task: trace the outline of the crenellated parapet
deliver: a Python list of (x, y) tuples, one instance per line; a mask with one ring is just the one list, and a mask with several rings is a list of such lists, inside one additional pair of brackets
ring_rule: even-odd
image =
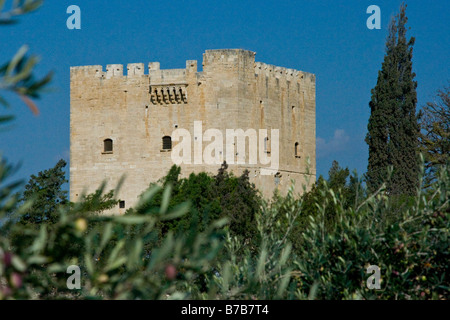
[(192, 74), (197, 74), (197, 61), (193, 60), (188, 60), (186, 63), (186, 69), (160, 69), (160, 65), (159, 62), (153, 62), (149, 63), (149, 85), (150, 99), (153, 104), (187, 104), (187, 97), (188, 77)]
[(145, 70), (144, 63), (132, 63), (127, 65), (127, 73), (128, 77), (141, 76), (143, 76)]
[(124, 66), (120, 64), (108, 64), (104, 72), (102, 65), (70, 67), (71, 80), (81, 80), (86, 78), (95, 79), (102, 81), (121, 79), (126, 81), (138, 79), (143, 77), (148, 79), (150, 98), (151, 103), (156, 104), (183, 104), (187, 103), (187, 96), (188, 78), (195, 77), (194, 81), (198, 76), (196, 60), (186, 60), (186, 69), (160, 69), (160, 62), (149, 62), (147, 68), (148, 72), (146, 74), (144, 63), (131, 63), (126, 65), (126, 76), (124, 73)]
[(95, 77), (100, 78), (102, 77), (104, 73), (102, 69), (103, 67), (100, 65), (91, 65), (89, 66), (80, 66), (70, 67), (70, 72), (71, 78), (76, 77), (90, 77), (94, 78)]
[[(106, 79), (125, 77), (134, 77), (145, 76), (150, 78), (155, 83), (165, 84), (169, 82), (178, 81), (185, 81), (187, 75), (197, 73), (197, 60), (188, 60), (186, 63), (186, 69), (160, 69), (160, 62), (152, 62), (148, 63), (147, 72), (145, 72), (145, 67), (144, 63), (128, 63), (125, 69), (123, 64), (108, 64), (105, 71), (102, 66), (98, 65), (78, 66), (70, 67), (70, 72), (73, 76), (96, 77)], [(126, 74), (124, 74), (124, 70), (126, 70)]]
[(303, 80), (307, 80), (311, 82), (315, 82), (315, 76), (314, 74), (289, 68), (286, 68), (264, 63), (260, 62), (255, 62), (254, 69), (255, 67), (255, 74), (258, 75), (270, 77), (274, 77), (278, 79), (284, 78), (288, 81), (293, 81), (297, 80), (299, 81)]

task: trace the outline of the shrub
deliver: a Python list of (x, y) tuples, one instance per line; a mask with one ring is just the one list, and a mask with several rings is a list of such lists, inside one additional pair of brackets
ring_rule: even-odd
[[(226, 219), (215, 220), (201, 229), (194, 218), (180, 233), (170, 229), (162, 236), (157, 225), (182, 218), (192, 207), (186, 202), (171, 206), (170, 187), (161, 188), (155, 185), (143, 194), (135, 210), (141, 214), (131, 213), (121, 216), (105, 216), (86, 212), (87, 204), (60, 205), (55, 223), (40, 223), (38, 228), (16, 222), (32, 207), (31, 200), (17, 206), (16, 183), (5, 185), (3, 180), (13, 169), (2, 161), (0, 167), (0, 287), (0, 299), (249, 299), (447, 299), (449, 295), (449, 196), (450, 184), (448, 167), (444, 167), (433, 186), (398, 205), (399, 200), (389, 196), (383, 188), (363, 199), (357, 199), (353, 206), (348, 206), (346, 199), (326, 184), (320, 189), (322, 202), (316, 202), (317, 213), (308, 215), (304, 210), (304, 198), (294, 196), (292, 187), (286, 197), (276, 197), (272, 203), (263, 202), (254, 217), (257, 232), (252, 241), (244, 241), (232, 232)], [(71, 265), (78, 265), (81, 269), (81, 289), (68, 290), (66, 269)], [(368, 278), (367, 269), (368, 265), (377, 265), (381, 271), (381, 290), (369, 289), (366, 284)], [(10, 242), (10, 233), (20, 233), (26, 241)], [(332, 207), (334, 225), (330, 229), (326, 224), (327, 214)], [(89, 212), (96, 212), (95, 204), (101, 205), (101, 201), (90, 199)], [(302, 246), (294, 248), (289, 240), (302, 237)], [(306, 221), (300, 233), (296, 227), (300, 217)], [(101, 198), (101, 189), (93, 197)]]

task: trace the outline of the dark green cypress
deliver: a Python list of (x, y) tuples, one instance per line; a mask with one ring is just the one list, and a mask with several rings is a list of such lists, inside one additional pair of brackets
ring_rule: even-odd
[(389, 28), (389, 33), (386, 43), (386, 52), (375, 88), (371, 90), (372, 96), (369, 105), (371, 109), (366, 140), (369, 146), (369, 155), (367, 179), (369, 189), (374, 191), (386, 180), (387, 166), (393, 166), (392, 178), (388, 186), (390, 194), (414, 194), (418, 184), (418, 159), (417, 155), (419, 126), (416, 115), (416, 106), (417, 100), (416, 91), (417, 83), (414, 79), (415, 75), (412, 70), (412, 52), (415, 39), (411, 37), (407, 42), (406, 37), (407, 28), (406, 5), (402, 4), (398, 15), (392, 19)]

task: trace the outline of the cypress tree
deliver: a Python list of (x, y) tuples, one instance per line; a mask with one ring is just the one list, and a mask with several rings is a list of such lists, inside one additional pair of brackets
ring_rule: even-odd
[(417, 99), (416, 92), (417, 82), (413, 80), (415, 75), (412, 70), (412, 53), (415, 40), (413, 36), (407, 42), (406, 35), (407, 28), (406, 5), (402, 4), (398, 15), (392, 19), (389, 28), (389, 33), (386, 43), (386, 52), (375, 88), (371, 92), (372, 96), (369, 105), (371, 109), (366, 140), (369, 146), (369, 156), (367, 178), (369, 190), (375, 190), (385, 181), (388, 166), (393, 166), (392, 178), (388, 186), (390, 194), (414, 194), (418, 184), (418, 159), (417, 155), (419, 127), (416, 115), (416, 107)]

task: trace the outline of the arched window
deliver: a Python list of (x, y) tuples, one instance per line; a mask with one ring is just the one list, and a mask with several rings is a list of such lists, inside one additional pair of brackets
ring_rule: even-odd
[(299, 158), (300, 156), (299, 144), (297, 141), (295, 144), (295, 157)]
[(165, 150), (171, 150), (172, 148), (172, 144), (171, 137), (169, 136), (164, 136), (162, 139), (162, 149)]
[(107, 152), (112, 153), (113, 151), (113, 143), (112, 139), (106, 139), (102, 142), (104, 142), (104, 148), (103, 152)]

